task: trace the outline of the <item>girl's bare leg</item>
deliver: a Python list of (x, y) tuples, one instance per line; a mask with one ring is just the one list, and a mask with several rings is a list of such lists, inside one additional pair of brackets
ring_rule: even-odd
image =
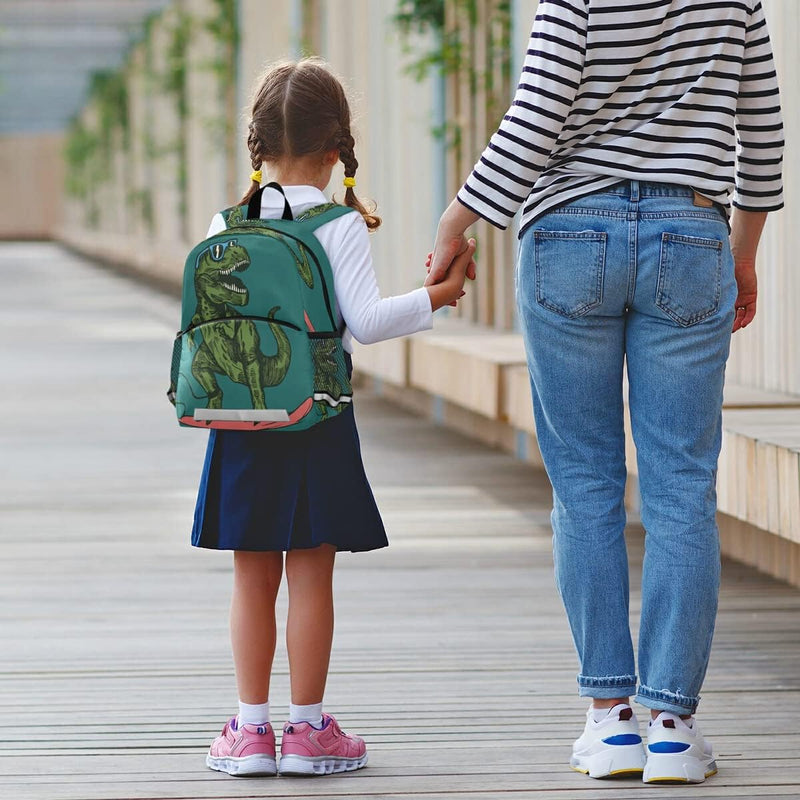
[(293, 550), (286, 553), (286, 571), (289, 595), (289, 606), (286, 637), (289, 661), (292, 703), (298, 705), (312, 705), (322, 701), (326, 683), (332, 643), (334, 621), (332, 580), (336, 548), (330, 545), (324, 544), (316, 548)]
[(230, 619), (231, 639), (239, 697), (242, 702), (250, 704), (262, 704), (268, 702), (271, 672), (276, 643), (275, 603), (282, 576), (283, 564), (283, 552), (259, 552), (237, 551), (234, 555), (234, 583)]

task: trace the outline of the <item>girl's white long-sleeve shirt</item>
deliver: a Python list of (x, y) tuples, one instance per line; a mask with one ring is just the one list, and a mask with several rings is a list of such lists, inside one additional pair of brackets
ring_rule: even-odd
[[(344, 321), (346, 328), (342, 339), (345, 351), (352, 353), (352, 337), (363, 345), (431, 329), (433, 313), (429, 295), (424, 286), (405, 294), (385, 298), (381, 297), (373, 264), (367, 227), (361, 215), (357, 213), (348, 213), (320, 226), (315, 233), (331, 264), (340, 325)], [(324, 194), (314, 186), (283, 186), (293, 213), (296, 217), (311, 208), (329, 202)], [(281, 218), (284, 208), (283, 198), (278, 191), (266, 188), (262, 195), (261, 219)], [(221, 215), (217, 213), (212, 220), (207, 236), (212, 236), (225, 230), (225, 223)]]
[(684, 184), (728, 208), (731, 204), (750, 211), (775, 211), (783, 206), (781, 167), (784, 140), (777, 80), (763, 9), (759, 0), (540, 0), (519, 84), (512, 104), (457, 197), (461, 203), (493, 224), (504, 229), (522, 206), (521, 234), (538, 216), (555, 206), (627, 179)]

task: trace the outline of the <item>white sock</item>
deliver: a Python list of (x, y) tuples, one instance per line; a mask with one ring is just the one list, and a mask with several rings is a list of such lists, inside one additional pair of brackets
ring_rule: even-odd
[(607, 718), (612, 709), (624, 704), (618, 704), (618, 706), (610, 707), (599, 708), (592, 706), (592, 718), (594, 723), (598, 723)]
[(289, 723), (296, 723), (307, 722), (317, 728), (321, 727), (323, 719), (322, 714), (323, 702), (306, 705), (298, 705), (290, 703), (289, 708)]
[(598, 723), (606, 718), (611, 708), (599, 708), (592, 706), (591, 713), (592, 718), (593, 722)]
[(245, 724), (256, 725), (264, 725), (270, 723), (270, 705), (268, 701), (262, 704), (248, 704), (239, 700), (239, 711), (237, 723), (240, 726)]

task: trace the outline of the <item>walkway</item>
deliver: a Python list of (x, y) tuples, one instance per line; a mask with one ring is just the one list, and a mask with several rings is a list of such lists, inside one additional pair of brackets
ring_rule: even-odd
[[(662, 798), (800, 798), (800, 593), (727, 562), (719, 627), (700, 719), (719, 754), (720, 775), (699, 788), (647, 788), (637, 781), (594, 782), (564, 767), (571, 741), (578, 733), (586, 704), (574, 695), (575, 658), (552, 580), (546, 479), (519, 462), (425, 423), (374, 398), (360, 397), (358, 408), (366, 460), (393, 544), (385, 552), (341, 556), (337, 580), (338, 622), (327, 706), (370, 743), (371, 765), (358, 774), (322, 779), (232, 779), (204, 769), (204, 751), (236, 702), (226, 631), (230, 556), (190, 549), (188, 534), (205, 435), (177, 427), (164, 394), (177, 308), (175, 301), (93, 267), (49, 244), (0, 244), (0, 270), (5, 301), (0, 312), (0, 362), (4, 378), (0, 454), (0, 796), (13, 800), (89, 800), (288, 797), (427, 798), (554, 800)], [(285, 716), (288, 684), (285, 656), (280, 655), (273, 695), (275, 719)], [(641, 531), (631, 533), (633, 561), (641, 561)]]

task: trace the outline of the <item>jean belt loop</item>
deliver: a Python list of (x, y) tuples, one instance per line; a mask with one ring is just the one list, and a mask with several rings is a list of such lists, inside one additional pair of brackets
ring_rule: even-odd
[(640, 186), (638, 180), (630, 180), (630, 201), (633, 203), (638, 203), (640, 198)]

